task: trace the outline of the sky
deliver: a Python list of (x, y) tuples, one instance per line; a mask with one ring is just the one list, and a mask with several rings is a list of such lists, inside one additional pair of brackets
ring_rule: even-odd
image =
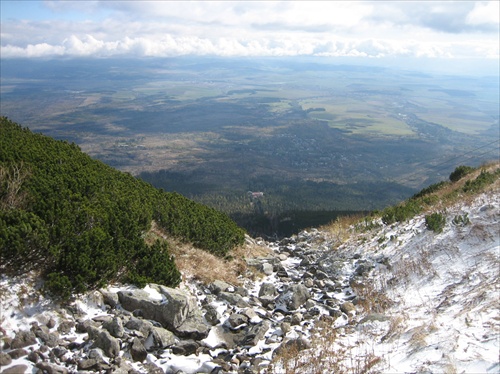
[(370, 59), (397, 58), (450, 61), (467, 60), (498, 67), (500, 36), (499, 32), (500, 16), (499, 1), (250, 1), (105, 1), (63, 0), (57, 1), (1, 0), (1, 58), (118, 57), (165, 57), (191, 55), (210, 56), (305, 56), (354, 57)]

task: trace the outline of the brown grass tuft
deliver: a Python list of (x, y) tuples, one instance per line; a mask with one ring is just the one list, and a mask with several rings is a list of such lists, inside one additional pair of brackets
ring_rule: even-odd
[(242, 276), (255, 278), (255, 269), (248, 268), (244, 258), (260, 257), (269, 255), (270, 249), (264, 244), (260, 245), (256, 242), (248, 239), (247, 243), (232, 250), (227, 258), (220, 258), (206, 251), (194, 247), (189, 243), (184, 243), (167, 235), (159, 228), (157, 224), (153, 220), (150, 230), (145, 234), (144, 239), (146, 243), (150, 245), (157, 240), (163, 240), (168, 242), (170, 252), (174, 257), (176, 265), (185, 280), (186, 278), (193, 279), (205, 284), (208, 284), (216, 280), (221, 280), (234, 285), (240, 285)]

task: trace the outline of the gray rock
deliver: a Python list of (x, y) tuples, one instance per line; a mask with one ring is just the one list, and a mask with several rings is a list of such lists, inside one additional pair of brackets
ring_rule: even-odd
[(61, 322), (57, 328), (57, 331), (61, 334), (68, 334), (70, 333), (72, 328), (75, 327), (75, 323), (72, 321), (65, 320)]
[(112, 308), (115, 308), (119, 303), (119, 298), (117, 293), (108, 291), (103, 289), (99, 290), (99, 291), (102, 295), (104, 304), (108, 305)]
[(150, 336), (147, 338), (151, 345), (158, 348), (165, 348), (175, 344), (176, 340), (175, 335), (171, 332), (163, 328), (154, 326), (151, 331)]
[(12, 362), (12, 358), (9, 354), (1, 352), (0, 355), (0, 366), (6, 366), (11, 364)]
[(123, 324), (121, 318), (115, 317), (114, 316), (111, 321), (103, 323), (103, 328), (107, 330), (113, 337), (118, 338), (122, 338), (124, 335), (124, 329)]
[(353, 303), (349, 301), (346, 301), (340, 305), (340, 310), (344, 313), (348, 315), (354, 313), (356, 309)]
[(216, 308), (210, 304), (206, 304), (205, 307), (206, 312), (204, 316), (206, 321), (211, 325), (214, 326), (220, 323), (220, 319), (221, 317)]
[(270, 263), (264, 262), (266, 263), (262, 263), (259, 270), (263, 272), (266, 275), (271, 275), (273, 272), (273, 265), (270, 264)]
[(65, 368), (52, 363), (46, 362), (41, 361), (36, 364), (36, 367), (43, 371), (44, 373), (51, 374), (67, 374), (69, 373), (68, 369)]
[(28, 370), (28, 366), (23, 364), (18, 364), (17, 365), (13, 365), (13, 366), (2, 370), (1, 373), (4, 374), (17, 374), (24, 373)]
[(310, 298), (310, 294), (307, 288), (302, 284), (294, 284), (287, 287), (276, 299), (276, 305), (279, 310), (285, 308), (285, 311), (295, 310), (303, 304)]
[(275, 285), (272, 283), (262, 283), (261, 287), (260, 287), (258, 295), (259, 297), (266, 296), (275, 296), (277, 295), (277, 291)]
[(87, 358), (89, 359), (85, 359), (79, 360), (77, 364), (78, 370), (83, 371), (87, 371), (94, 370), (98, 369), (99, 365), (99, 364), (98, 360), (91, 358)]
[(227, 302), (231, 305), (237, 306), (241, 308), (249, 307), (250, 306), (240, 295), (232, 293), (225, 292), (221, 292), (219, 295), (220, 299), (221, 299)]
[(212, 294), (218, 295), (221, 292), (226, 292), (234, 287), (228, 283), (225, 282), (220, 280), (215, 280), (215, 281), (208, 285), (208, 288)]
[(287, 351), (294, 350), (297, 352), (307, 349), (311, 348), (311, 343), (307, 340), (305, 338), (299, 337), (300, 338), (286, 339), (285, 339), (277, 349), (273, 352), (273, 356), (280, 355), (282, 352)]
[(102, 349), (105, 355), (112, 358), (113, 357), (119, 356), (120, 352), (120, 345), (118, 340), (110, 335), (108, 331), (98, 329), (94, 327), (90, 327), (88, 331), (90, 339), (94, 341), (94, 346)]
[(26, 356), (28, 355), (28, 351), (24, 350), (26, 349), (19, 348), (14, 350), (13, 350), (8, 353), (9, 356), (13, 359), (17, 359), (21, 357)]
[(180, 336), (184, 336), (189, 335), (191, 330), (195, 334), (207, 336), (208, 332), (208, 327), (203, 323), (203, 319), (195, 298), (183, 291), (166, 287), (160, 285), (155, 288), (165, 297), (164, 301), (151, 300), (148, 293), (142, 290), (124, 291), (120, 291), (118, 295), (123, 308), (130, 311), (141, 310), (144, 318), (156, 321), (169, 330)]
[(31, 331), (18, 331), (15, 336), (10, 345), (11, 348), (14, 349), (18, 348), (22, 348), (35, 344), (37, 344), (37, 340), (35, 334)]
[(297, 313), (299, 312), (292, 314), (291, 323), (293, 325), (301, 325), (299, 324), (303, 321), (304, 317), (302, 313)]
[(248, 322), (248, 317), (245, 315), (237, 313), (234, 313), (230, 315), (227, 321), (232, 329), (242, 325), (246, 325)]
[(188, 355), (195, 354), (200, 346), (196, 341), (192, 340), (183, 340), (185, 341), (180, 341), (180, 342), (171, 347), (172, 353), (176, 354), (177, 355)]
[(134, 317), (131, 317), (127, 322), (125, 325), (126, 328), (140, 332), (143, 336), (148, 336), (153, 327), (153, 324), (149, 321), (148, 321)]
[(138, 338), (134, 338), (132, 344), (130, 348), (130, 353), (134, 361), (143, 362), (146, 358), (148, 353), (147, 353), (146, 349), (139, 339)]

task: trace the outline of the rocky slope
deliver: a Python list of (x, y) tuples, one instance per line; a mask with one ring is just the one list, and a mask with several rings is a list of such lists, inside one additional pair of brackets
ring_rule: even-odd
[(341, 232), (310, 230), (279, 242), (248, 240), (271, 249), (271, 256), (247, 259), (249, 266), (258, 269), (262, 275), (258, 280), (242, 279), (242, 285), (232, 285), (219, 280), (207, 285), (187, 280), (177, 289), (150, 284), (144, 290), (117, 284), (82, 296), (69, 305), (59, 306), (39, 295), (35, 276), (18, 278), (3, 276), (1, 282), (1, 330), (3, 347), (0, 357), (1, 373), (68, 373), (79, 372), (144, 373), (359, 373), (448, 372), (497, 373), (500, 369), (499, 363), (500, 315), (499, 310), (500, 200), (497, 188), (445, 209), (446, 224), (442, 233), (437, 234), (426, 228), (424, 215), (419, 215), (407, 222), (388, 226), (377, 220), (352, 229), (348, 240), (341, 240)]

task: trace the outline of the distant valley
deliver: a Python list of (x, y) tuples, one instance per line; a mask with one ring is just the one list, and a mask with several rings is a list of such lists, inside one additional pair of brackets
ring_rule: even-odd
[[(303, 228), (326, 223), (339, 215), (381, 209), (408, 197), (421, 188), (447, 177), (457, 164), (477, 165), (498, 158), (499, 140), (499, 94), (498, 77), (470, 77), (438, 76), (400, 69), (391, 69), (373, 66), (365, 67), (324, 60), (248, 59), (177, 58), (173, 59), (130, 60), (4, 61), (1, 68), (1, 115), (50, 136), (75, 142), (88, 154), (118, 169), (129, 172), (167, 191), (174, 191), (228, 213), (253, 235), (289, 235)], [(247, 191), (264, 193), (254, 199)]]

